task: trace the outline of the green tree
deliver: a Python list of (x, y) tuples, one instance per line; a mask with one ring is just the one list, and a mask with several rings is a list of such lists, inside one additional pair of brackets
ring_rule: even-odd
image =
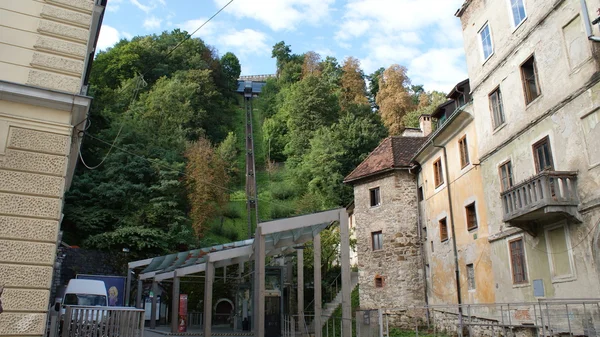
[(239, 60), (236, 55), (230, 52), (228, 52), (222, 56), (220, 60), (222, 68), (222, 71), (227, 82), (228, 86), (231, 90), (235, 90), (237, 86), (237, 81), (241, 73), (241, 66)]
[(376, 103), (376, 98), (379, 91), (379, 83), (380, 79), (383, 75), (385, 68), (382, 67), (377, 70), (371, 74), (367, 76), (368, 82), (368, 94), (369, 101), (371, 105), (374, 110), (378, 110), (379, 108)]
[(440, 104), (444, 103), (447, 99), (445, 93), (434, 91), (427, 93), (423, 93), (420, 95), (418, 107), (414, 110), (407, 113), (403, 118), (403, 124), (407, 127), (419, 127), (419, 117), (422, 115), (431, 115)]
[(339, 107), (336, 96), (330, 93), (327, 84), (321, 81), (319, 77), (309, 76), (301, 81), (292, 85), (286, 95), (282, 106), (281, 111), (287, 118), (288, 135), (289, 137), (285, 149), (285, 153), (288, 157), (288, 162), (293, 168), (310, 146), (309, 141), (313, 132), (323, 126), (328, 126), (335, 122), (338, 117), (339, 111)]
[(277, 72), (278, 76), (282, 70), (284, 65), (291, 60), (291, 50), (289, 45), (286, 45), (284, 41), (280, 41), (273, 46), (272, 51), (272, 58), (276, 59)]

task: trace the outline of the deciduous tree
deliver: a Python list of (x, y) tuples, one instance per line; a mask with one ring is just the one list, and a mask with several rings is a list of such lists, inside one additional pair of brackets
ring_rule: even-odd
[(406, 68), (402, 66), (395, 64), (386, 69), (379, 81), (379, 91), (376, 97), (376, 102), (380, 109), (379, 110), (382, 120), (390, 135), (397, 135), (401, 134), (405, 127), (403, 120), (404, 115), (411, 111), (413, 107), (411, 96), (407, 89), (410, 84), (410, 81), (406, 74)]

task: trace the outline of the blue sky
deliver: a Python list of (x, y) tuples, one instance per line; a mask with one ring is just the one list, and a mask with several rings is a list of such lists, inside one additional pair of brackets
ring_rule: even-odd
[[(312, 50), (324, 56), (335, 56), (341, 64), (346, 56), (352, 56), (360, 59), (362, 68), (367, 75), (380, 67), (387, 67), (395, 63), (405, 66), (413, 84), (424, 84), (427, 90), (441, 90), (447, 92), (458, 82), (467, 78), (460, 21), (453, 15), (464, 0), (235, 0), (228, 7), (194, 35), (217, 49), (221, 55), (229, 51), (235, 53), (242, 63), (242, 75), (270, 74), (275, 72), (275, 62), (271, 57), (272, 46), (283, 39), (291, 48), (293, 53), (302, 53)], [(98, 44), (99, 49), (106, 49), (122, 38), (158, 33), (178, 28), (192, 32), (230, 0), (109, 0)]]

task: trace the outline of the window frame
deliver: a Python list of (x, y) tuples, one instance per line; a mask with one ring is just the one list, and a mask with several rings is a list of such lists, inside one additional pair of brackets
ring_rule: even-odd
[[(507, 241), (509, 260), (511, 275), (513, 283), (513, 286), (521, 286), (529, 284), (528, 266), (524, 238), (521, 234), (520, 236), (514, 237), (508, 240)], [(511, 244), (518, 241), (522, 242), (521, 243), (522, 261), (521, 260), (523, 280), (519, 281), (516, 281), (516, 276), (514, 266), (513, 255), (512, 251)]]
[[(526, 107), (538, 99), (542, 94), (539, 78), (539, 72), (538, 72), (536, 59), (534, 54), (531, 54), (525, 61), (521, 63), (519, 67), (521, 75), (521, 80), (524, 92), (525, 103)], [(534, 98), (530, 98), (531, 94), (529, 90), (529, 86), (527, 84), (523, 66), (531, 60), (533, 60), (533, 69), (535, 84), (537, 92), (537, 96)]]
[(524, 16), (520, 22), (519, 23), (515, 23), (515, 19), (513, 9), (513, 0), (508, 0), (508, 10), (512, 19), (511, 23), (512, 29), (513, 27), (513, 32), (518, 28), (526, 21), (528, 17), (527, 10), (525, 4), (525, 0), (515, 0), (521, 2), (523, 6)]
[(383, 288), (384, 286), (384, 277), (380, 275), (376, 275), (374, 279), (374, 284), (375, 288)]
[[(571, 281), (576, 279), (575, 263), (572, 251), (570, 236), (570, 232), (568, 229), (568, 224), (564, 222), (545, 228), (544, 231), (546, 247), (547, 249), (548, 261), (552, 282), (558, 282)], [(564, 232), (564, 236), (568, 257), (570, 269), (570, 274), (560, 275), (555, 275), (554, 264), (552, 256), (557, 253), (552, 252), (552, 248), (549, 242), (549, 238), (548, 233), (551, 231), (562, 227)]]
[[(513, 172), (514, 172), (512, 165), (512, 161), (510, 159), (505, 161), (498, 166), (498, 170), (499, 174), (501, 189), (503, 192), (508, 190), (514, 186), (514, 176)], [(511, 184), (505, 188), (503, 176), (503, 168), (507, 165), (511, 166), (510, 167), (510, 172), (508, 172), (507, 173), (507, 181)], [(510, 173), (510, 175), (508, 175), (508, 173)]]
[[(467, 279), (468, 291), (475, 291), (476, 289), (476, 281), (475, 268), (473, 263), (471, 263), (466, 265), (466, 271)], [(472, 274), (470, 274), (470, 271), (472, 271)]]
[[(494, 55), (494, 48), (493, 37), (490, 24), (487, 20), (479, 30), (478, 32), (480, 48), (481, 48), (481, 54), (483, 61), (482, 63), (484, 63), (491, 58), (492, 55)], [(491, 51), (490, 53), (486, 58), (485, 54), (485, 50), (484, 41), (482, 33), (487, 27)]]
[(438, 159), (433, 162), (432, 167), (433, 165), (434, 175), (434, 184), (436, 189), (442, 186), (444, 183), (443, 167), (442, 166), (441, 157), (438, 158)]
[[(504, 108), (502, 100), (502, 92), (499, 85), (493, 90), (488, 95), (488, 99), (490, 111), (492, 119), (492, 126), (494, 131), (498, 129), (506, 124), (506, 117), (504, 112)], [(492, 101), (492, 95), (496, 94), (500, 114), (502, 121), (501, 123), (498, 123), (496, 119), (496, 115)]]
[(467, 136), (466, 134), (458, 140), (459, 150), (460, 161), (461, 165), (461, 169), (463, 169), (470, 165), (470, 161), (468, 147)]
[[(371, 232), (372, 249), (374, 252), (377, 251), (383, 250), (383, 235), (382, 230), (377, 231)], [(376, 241), (377, 243), (377, 247), (379, 248), (376, 248)], [(376, 239), (377, 237), (377, 241)]]
[[(550, 137), (547, 135), (532, 144), (532, 152), (534, 159), (534, 164), (537, 175), (538, 174), (546, 170), (553, 171), (555, 170), (554, 161), (552, 151), (552, 147), (550, 141)], [(542, 169), (540, 165), (537, 150), (545, 144), (547, 145), (550, 164), (550, 166), (547, 166)]]
[(449, 240), (448, 228), (447, 217), (444, 217), (440, 219), (439, 218), (438, 222), (440, 237), (440, 242), (445, 242)]
[[(369, 191), (370, 207), (376, 207), (381, 205), (381, 196), (380, 187), (378, 186), (376, 187), (370, 188)], [(373, 202), (376, 201), (375, 203)]]
[[(470, 231), (478, 229), (478, 221), (476, 203), (475, 201), (472, 202), (465, 206), (465, 215), (467, 231)], [(470, 215), (475, 218), (474, 219), (475, 224), (474, 226), (470, 226), (471, 222)], [(472, 214), (470, 214), (470, 209), (472, 206)]]

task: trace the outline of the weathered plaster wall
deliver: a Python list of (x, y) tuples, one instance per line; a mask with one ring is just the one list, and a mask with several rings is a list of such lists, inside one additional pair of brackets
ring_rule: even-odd
[[(367, 181), (362, 181), (354, 186), (357, 247), (359, 270), (360, 298), (361, 308), (365, 309), (380, 308), (391, 308), (424, 304), (424, 296), (422, 268), (417, 230), (417, 212), (416, 177), (406, 171), (397, 171), (392, 174)], [(383, 250), (373, 251), (372, 246), (371, 233), (380, 229), (383, 233)], [(381, 205), (374, 207), (370, 206), (369, 188), (380, 187)], [(384, 277), (384, 286), (380, 288), (375, 288), (375, 279), (378, 275)]]
[[(587, 40), (581, 17), (579, 0), (525, 0), (527, 19), (515, 29), (505, 1), (480, 1), (472, 3), (461, 18), (469, 73), (473, 95), (476, 128), (479, 135), (479, 150), (490, 231), (494, 277), (497, 285), (496, 301), (534, 301), (532, 280), (542, 279), (547, 297), (600, 297), (597, 266), (592, 245), (592, 236), (587, 234), (597, 225), (598, 217), (597, 201), (600, 196), (600, 155), (599, 98), (600, 85), (595, 76), (598, 70), (596, 46)], [(535, 164), (531, 146), (545, 136), (549, 136), (555, 171), (578, 171), (578, 193), (581, 204), (579, 208), (584, 220), (582, 224), (568, 224), (569, 239), (574, 262), (575, 277), (565, 281), (552, 280), (549, 263), (550, 257), (543, 231), (536, 237), (521, 233), (502, 222), (503, 213), (500, 195), (501, 189), (498, 168), (501, 163), (511, 159), (515, 184), (535, 175)], [(513, 286), (507, 240), (516, 235), (524, 235), (529, 283)], [(541, 96), (526, 106), (519, 66), (533, 54), (535, 56)], [(488, 94), (497, 87), (502, 91), (506, 124), (493, 131)], [(487, 20), (490, 24), (494, 46), (494, 54), (484, 63), (478, 31)], [(589, 7), (593, 5), (593, 1), (587, 1)], [(596, 13), (591, 7), (589, 13)]]
[[(472, 164), (477, 163), (477, 138), (474, 123), (470, 122), (465, 126), (449, 124), (444, 127), (455, 132), (443, 142), (436, 141), (436, 145), (446, 146), (449, 178), (444, 174), (444, 184), (435, 188), (433, 163), (440, 158), (444, 162), (442, 149), (430, 147), (432, 152), (423, 159), (419, 176), (419, 184), (424, 189), (424, 199), (421, 203), (423, 214), (422, 225), (426, 228), (424, 240), (429, 267), (428, 284), (428, 296), (430, 304), (446, 304), (457, 303), (457, 295), (454, 258), (451, 228), (452, 222), (449, 209), (450, 205), (446, 187), (450, 185), (458, 254), (462, 303), (490, 303), (495, 301), (495, 292), (488, 240), (488, 223), (485, 204), (484, 190), (480, 168)], [(465, 207), (475, 201), (478, 224), (476, 229), (468, 230)], [(470, 160), (470, 164), (463, 168), (461, 164), (458, 140), (466, 136)], [(466, 264), (473, 264), (475, 269), (475, 290), (468, 290)], [(447, 220), (449, 240), (442, 242), (440, 238), (439, 220), (445, 217)]]
[(49, 116), (55, 116), (57, 120), (65, 120), (71, 114), (67, 111), (49, 111), (41, 108), (37, 119), (17, 118), (21, 110), (33, 115), (33, 110), (27, 105), (0, 101), (0, 138), (6, 139), (0, 150), (0, 283), (6, 287), (3, 297), (4, 313), (0, 315), (0, 335), (41, 335), (45, 333), (45, 325), (57, 239), (69, 150), (71, 142), (71, 129), (68, 124), (48, 123), (42, 121)]
[(0, 72), (2, 80), (74, 93), (80, 92), (90, 26), (93, 0), (21, 0), (19, 1), (1, 1), (0, 6), (0, 15), (2, 23), (0, 27)]

